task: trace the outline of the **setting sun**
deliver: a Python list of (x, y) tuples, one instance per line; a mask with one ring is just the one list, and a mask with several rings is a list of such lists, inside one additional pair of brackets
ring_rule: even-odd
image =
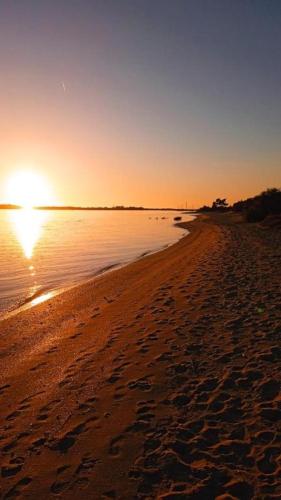
[(7, 184), (7, 198), (10, 203), (19, 205), (25, 208), (31, 208), (36, 206), (52, 204), (53, 200), (51, 190), (49, 185), (45, 178), (38, 174), (32, 171), (18, 171), (9, 178)]

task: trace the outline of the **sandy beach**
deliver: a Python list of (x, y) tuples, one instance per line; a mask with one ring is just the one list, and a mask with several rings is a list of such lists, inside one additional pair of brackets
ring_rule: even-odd
[(190, 233), (173, 246), (66, 292), (0, 323), (1, 471), (0, 497), (39, 499), (60, 497), (66, 499), (158, 499), (268, 499), (281, 497), (281, 354), (280, 281), (281, 232), (261, 225), (242, 223), (237, 215), (212, 214), (187, 224)]

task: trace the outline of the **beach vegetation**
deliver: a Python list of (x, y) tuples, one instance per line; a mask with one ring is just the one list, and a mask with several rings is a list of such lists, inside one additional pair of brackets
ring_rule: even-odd
[(247, 222), (258, 222), (262, 221), (269, 216), (275, 216), (281, 215), (281, 190), (277, 188), (271, 188), (264, 191), (258, 195), (254, 197), (239, 201), (233, 204), (233, 209), (234, 211), (243, 213), (244, 217)]
[(200, 208), (199, 211), (203, 212), (214, 211), (227, 211), (229, 207), (226, 198), (215, 198), (217, 199), (213, 201), (212, 206), (209, 206), (205, 205)]

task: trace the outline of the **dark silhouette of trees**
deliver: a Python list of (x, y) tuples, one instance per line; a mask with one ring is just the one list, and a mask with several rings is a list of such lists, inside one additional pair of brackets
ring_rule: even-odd
[(281, 216), (281, 190), (277, 188), (269, 188), (259, 194), (259, 195), (243, 200), (234, 203), (233, 206), (229, 206), (225, 198), (218, 198), (213, 202), (211, 207), (205, 205), (199, 209), (200, 212), (233, 210), (233, 211), (242, 213), (248, 222), (258, 222), (263, 220), (269, 216)]
[(281, 190), (276, 188), (272, 188), (264, 191), (258, 195), (254, 197), (239, 201), (233, 204), (233, 210), (237, 212), (242, 212), (248, 222), (258, 222), (264, 220), (267, 216), (272, 215), (281, 215)]
[(206, 211), (224, 211), (228, 209), (228, 204), (226, 200), (226, 198), (218, 198), (213, 202), (211, 207), (205, 205), (198, 210), (201, 211), (203, 212)]
[(213, 202), (212, 207), (212, 209), (215, 210), (223, 210), (227, 209), (228, 205), (226, 198), (218, 198)]

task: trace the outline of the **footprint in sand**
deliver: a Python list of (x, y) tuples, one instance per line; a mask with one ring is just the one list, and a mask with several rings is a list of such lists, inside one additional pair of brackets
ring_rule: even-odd
[(6, 384), (0, 387), (0, 395), (4, 394), (5, 392), (10, 386), (9, 384)]
[(27, 485), (31, 483), (32, 479), (31, 477), (24, 477), (19, 481), (4, 495), (3, 499), (5, 500), (11, 498), (17, 497), (22, 494), (24, 489)]
[(148, 377), (143, 377), (137, 380), (130, 381), (128, 384), (129, 389), (134, 390), (134, 389), (138, 389), (142, 391), (147, 391), (151, 390), (152, 386), (152, 384), (148, 379)]

